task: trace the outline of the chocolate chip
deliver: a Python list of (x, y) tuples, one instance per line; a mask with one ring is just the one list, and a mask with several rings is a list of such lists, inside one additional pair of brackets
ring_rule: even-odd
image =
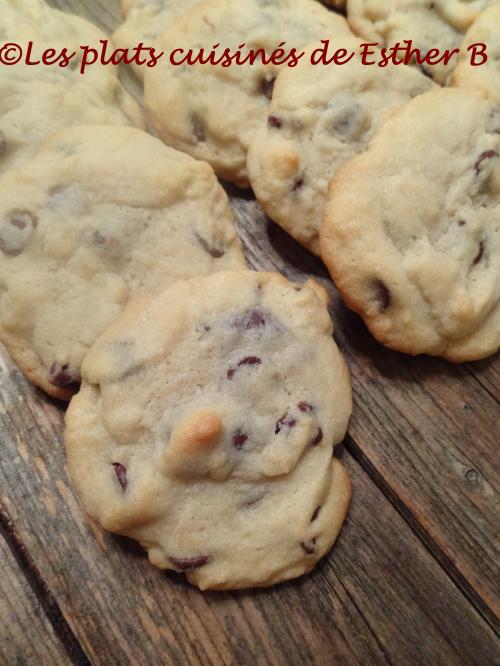
[(458, 225), (460, 226), (464, 226), (466, 223), (466, 221), (464, 220), (458, 220)]
[(312, 541), (306, 542), (301, 542), (300, 544), (303, 549), (305, 553), (310, 555), (315, 553), (316, 548), (315, 543), (316, 545), (316, 537), (311, 540)]
[(126, 467), (119, 463), (112, 463), (116, 476), (123, 490), (126, 490), (128, 484), (127, 477), (127, 471)]
[(191, 117), (191, 123), (193, 134), (198, 142), (206, 142), (206, 137), (205, 128), (203, 123), (199, 116), (194, 113)]
[(312, 411), (314, 409), (312, 405), (311, 404), (304, 401), (300, 401), (297, 405), (300, 411), (307, 413)]
[(481, 260), (484, 254), (485, 244), (484, 246), (484, 241), (480, 241), (478, 251), (475, 258), (474, 258), (472, 266), (473, 265), (477, 265)]
[(265, 97), (271, 100), (276, 79), (276, 75), (266, 75), (266, 77), (262, 80), (261, 85), (261, 90)]
[(234, 433), (232, 439), (233, 444), (236, 449), (240, 450), (248, 439), (248, 435), (241, 430), (242, 429), (237, 429)]
[(311, 517), (310, 522), (314, 522), (317, 518), (321, 509), (321, 505), (314, 510), (314, 511)]
[(391, 302), (391, 294), (389, 288), (380, 280), (374, 280), (372, 284), (375, 292), (375, 296), (379, 304), (380, 310), (384, 311), (390, 306)]
[(61, 364), (53, 362), (49, 370), (49, 382), (54, 386), (65, 389), (77, 390), (81, 381), (81, 377), (79, 372), (70, 369), (69, 363)]
[(322, 441), (323, 437), (323, 432), (321, 427), (318, 427), (317, 433), (316, 434), (314, 438), (312, 439), (311, 443), (312, 447), (317, 445)]
[(293, 428), (297, 422), (295, 418), (289, 416), (287, 411), (281, 418), (277, 420), (275, 427), (275, 434), (277, 434), (281, 431), (283, 427)]
[(476, 175), (480, 174), (482, 162), (488, 159), (490, 159), (500, 156), (495, 150), (488, 150), (481, 153), (474, 166), (475, 171)]
[[(249, 356), (240, 360), (237, 365), (239, 367), (247, 365), (258, 365), (262, 363), (261, 358), (254, 356)], [(230, 368), (227, 373), (227, 378), (232, 379), (236, 371), (236, 368)]]
[(297, 179), (296, 179), (293, 184), (291, 190), (292, 192), (296, 192), (303, 186), (304, 182), (303, 178), (301, 177)]
[(7, 141), (4, 133), (1, 129), (0, 132), (0, 157), (4, 155), (7, 151)]
[(19, 255), (25, 247), (38, 223), (38, 219), (36, 215), (29, 210), (15, 209), (3, 217), (0, 221), (0, 248), (6, 255), (13, 256)]
[(270, 115), (268, 118), (268, 126), (271, 127), (279, 129), (281, 128), (283, 123), (281, 119), (280, 118), (276, 116)]
[(200, 567), (206, 564), (210, 559), (208, 555), (198, 555), (193, 557), (185, 558), (169, 557), (169, 561), (177, 568), (182, 571), (186, 571), (195, 569)]
[(208, 242), (201, 236), (197, 233), (195, 233), (196, 238), (199, 243), (202, 247), (208, 254), (214, 258), (219, 258), (223, 257), (225, 253), (223, 250), (210, 246)]
[(267, 325), (264, 315), (261, 311), (257, 310), (252, 310), (245, 315), (244, 322), (245, 327), (247, 330)]

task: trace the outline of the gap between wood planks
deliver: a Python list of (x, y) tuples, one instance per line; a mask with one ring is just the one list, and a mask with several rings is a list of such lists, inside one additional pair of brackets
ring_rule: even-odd
[(403, 503), (364, 453), (361, 448), (348, 432), (344, 441), (345, 448), (360, 465), (373, 482), (403, 519), (436, 561), (463, 595), (473, 606), (478, 613), (490, 626), (500, 639), (500, 622), (481, 597), (460, 572), (451, 560), (438, 545), (407, 506)]
[(5, 507), (0, 503), (0, 538), (4, 539), (7, 544), (35, 595), (39, 601), (58, 638), (75, 666), (91, 666), (91, 663), (87, 657), (81, 645), (68, 624), (58, 604), (44, 580), (37, 566), (23, 542)]

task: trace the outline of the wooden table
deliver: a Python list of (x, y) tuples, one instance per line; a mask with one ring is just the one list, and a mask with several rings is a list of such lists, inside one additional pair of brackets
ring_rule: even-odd
[[(176, 575), (156, 571), (134, 543), (105, 533), (85, 516), (69, 484), (62, 443), (63, 406), (30, 387), (3, 352), (0, 359), (1, 488), (0, 665), (93, 664), (99, 665), (228, 664), (253, 666), (257, 664), (376, 664), (411, 665), (500, 664), (498, 537), (499, 532), (498, 453), (500, 438), (500, 357), (458, 367), (434, 358), (411, 358), (385, 349), (375, 342), (357, 316), (345, 310), (322, 265), (266, 219), (250, 194), (229, 188), (250, 264), (256, 269), (275, 269), (300, 282), (312, 274), (332, 293), (336, 336), (352, 371), (355, 407), (342, 457), (353, 479), (353, 501), (344, 529), (332, 553), (308, 577), (270, 589), (235, 593), (200, 593)], [(117, 3), (104, 0), (58, 0), (54, 4), (80, 14), (111, 30), (119, 18)]]

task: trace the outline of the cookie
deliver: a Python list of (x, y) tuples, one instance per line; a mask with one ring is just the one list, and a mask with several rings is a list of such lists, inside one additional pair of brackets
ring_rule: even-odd
[[(345, 65), (311, 65), (311, 51), (296, 69), (285, 69), (279, 73), (274, 89), (267, 125), (257, 132), (249, 150), (247, 165), (251, 184), (257, 198), (267, 214), (298, 241), (313, 252), (319, 255), (319, 230), (328, 184), (338, 168), (346, 161), (363, 150), (372, 136), (394, 108), (415, 96), (431, 89), (435, 84), (415, 68), (402, 66), (382, 68), (363, 66), (359, 53)], [(354, 39), (337, 41), (336, 48), (344, 48), (350, 53), (355, 53), (359, 43)]]
[[(178, 16), (181, 16), (203, 0), (157, 0), (153, 3), (149, 0), (122, 0), (122, 11), (125, 16), (125, 21), (117, 28), (112, 37), (114, 43), (120, 48), (134, 49), (141, 42), (148, 47), (154, 47), (157, 36), (168, 29)], [(144, 75), (145, 67), (133, 64), (133, 68), (137, 76), (142, 79)]]
[[(425, 52), (435, 47), (442, 52), (447, 49), (459, 48), (465, 32), (483, 9), (491, 5), (496, 5), (498, 0), (436, 0), (432, 2), (423, 0), (348, 0), (348, 21), (354, 33), (367, 40), (378, 43), (380, 47), (385, 46), (393, 47), (398, 41), (402, 43), (406, 40), (412, 40), (412, 47)], [(446, 63), (431, 65), (421, 64), (423, 71), (439, 83), (444, 84), (458, 62), (456, 54)]]
[[(254, 132), (266, 121), (274, 80), (278, 70), (288, 65), (263, 64), (260, 58), (253, 64), (224, 66), (218, 65), (173, 66), (164, 61), (161, 65), (145, 72), (145, 102), (148, 114), (159, 136), (169, 145), (209, 162), (220, 177), (243, 186), (249, 185), (246, 167), (246, 153)], [(312, 42), (329, 37), (333, 39), (351, 34), (344, 18), (328, 10), (315, 0), (246, 0), (242, 3), (235, 3), (231, 0), (210, 0), (194, 8), (187, 16), (179, 18), (171, 29), (160, 36), (156, 44), (167, 54), (181, 47), (185, 50), (204, 48), (206, 57), (216, 43), (222, 44), (214, 51), (219, 58), (227, 47), (233, 56), (242, 44), (247, 44), (240, 53), (248, 55), (246, 49), (265, 49), (268, 54), (276, 50), (281, 42), (286, 42), (285, 51), (294, 48), (299, 50)], [(183, 55), (177, 52), (176, 62)]]
[(14, 2), (0, 0), (0, 42), (17, 42), (25, 48), (29, 41), (33, 41), (34, 47), (33, 57), (39, 58), (44, 49), (52, 48), (58, 51), (65, 47), (70, 52), (76, 51), (77, 55), (67, 67), (51, 66), (28, 66), (22, 63), (10, 66), (0, 66), (0, 172), (27, 158), (32, 147), (57, 130), (77, 125), (90, 124), (132, 125), (145, 128), (145, 120), (139, 106), (123, 88), (118, 77), (116, 68), (93, 65), (82, 77), (79, 71), (80, 44), (99, 45), (99, 39), (106, 39), (106, 35), (85, 20), (50, 8), (43, 2), (37, 0)]
[(479, 359), (498, 351), (500, 337), (500, 109), (475, 91), (449, 88), (436, 90), (417, 97), (395, 112), (379, 131), (365, 152), (344, 165), (331, 182), (320, 237), (322, 256), (348, 306), (360, 313), (374, 335), (384, 344), (394, 349), (412, 354), (424, 353), (441, 356), (456, 362)]
[[(452, 85), (462, 87), (473, 88), (482, 92), (500, 105), (500, 4), (485, 10), (473, 24), (467, 32), (461, 47), (461, 58), (452, 75)], [(488, 60), (479, 66), (473, 67), (471, 63), (473, 44), (487, 44), (487, 52)], [(482, 60), (478, 53), (477, 62), (481, 64)]]
[(179, 282), (158, 296), (126, 312), (96, 343), (82, 364), (83, 382), (67, 413), (65, 438), (71, 478), (87, 512), (106, 529), (137, 539), (148, 551), (151, 562), (159, 567), (185, 572), (190, 582), (202, 588), (228, 589), (269, 585), (306, 573), (329, 550), (341, 527), (350, 497), (350, 481), (341, 463), (332, 456), (332, 447), (343, 439), (351, 409), (351, 389), (347, 368), (332, 338), (332, 326), (326, 305), (326, 292), (312, 281), (301, 287), (276, 274), (236, 270)]
[(157, 292), (176, 280), (217, 270), (245, 266), (240, 243), (233, 225), (233, 215), (226, 196), (209, 166), (165, 146), (157, 139), (139, 130), (127, 127), (87, 126), (60, 131), (52, 136), (23, 168), (11, 170), (0, 179), (0, 338), (21, 370), (37, 385), (56, 398), (69, 399), (79, 385), (81, 360), (94, 341), (119, 314), (130, 299)]

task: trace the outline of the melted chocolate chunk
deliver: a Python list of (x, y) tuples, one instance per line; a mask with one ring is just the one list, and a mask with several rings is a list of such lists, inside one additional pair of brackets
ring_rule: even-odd
[(460, 226), (464, 226), (466, 224), (465, 220), (458, 220), (458, 225)]
[(268, 126), (271, 127), (279, 129), (282, 127), (283, 122), (280, 118), (276, 116), (270, 115), (268, 118)]
[(317, 518), (321, 509), (321, 505), (314, 510), (314, 511), (311, 517), (310, 522), (314, 522)]
[(494, 150), (487, 150), (480, 154), (474, 166), (475, 172), (477, 176), (480, 173), (482, 164), (485, 160), (494, 158), (500, 155)]
[(317, 445), (322, 441), (323, 437), (323, 432), (321, 427), (318, 427), (317, 433), (316, 434), (314, 438), (312, 439), (311, 443), (312, 447)]
[(269, 76), (265, 75), (267, 76), (262, 80), (261, 85), (261, 90), (264, 95), (267, 99), (271, 100), (273, 92), (276, 76), (274, 75)]
[(38, 219), (36, 215), (28, 210), (14, 209), (0, 220), (0, 248), (7, 256), (16, 256), (20, 254), (28, 242), (34, 230), (38, 224)]
[(199, 116), (194, 113), (191, 117), (191, 121), (192, 131), (194, 136), (198, 142), (206, 142), (206, 137), (205, 128), (203, 123)]
[(310, 555), (315, 553), (316, 547), (316, 537), (311, 540), (312, 541), (306, 542), (301, 542), (300, 544), (305, 553)]
[(281, 431), (283, 427), (293, 428), (297, 422), (295, 418), (289, 416), (287, 411), (281, 418), (277, 420), (275, 427), (275, 434), (277, 434)]
[[(262, 363), (261, 358), (254, 356), (249, 356), (242, 359), (238, 362), (237, 366), (240, 367), (247, 365), (258, 365)], [(227, 373), (227, 378), (232, 379), (236, 371), (236, 368), (230, 368)]]
[(112, 463), (116, 476), (121, 486), (124, 491), (126, 490), (128, 484), (127, 477), (127, 471), (126, 467), (119, 463)]
[(49, 380), (51, 384), (59, 388), (75, 390), (78, 389), (81, 379), (79, 372), (70, 369), (68, 362), (62, 365), (56, 362), (53, 362), (49, 370)]
[(375, 292), (375, 296), (379, 304), (380, 311), (385, 311), (389, 307), (391, 303), (391, 294), (389, 289), (383, 281), (379, 280), (373, 280), (373, 288)]
[(169, 561), (177, 568), (182, 571), (186, 571), (195, 569), (200, 567), (206, 564), (210, 559), (208, 555), (199, 555), (191, 557), (185, 558), (169, 557)]
[(485, 244), (484, 246), (484, 241), (480, 241), (478, 251), (475, 258), (474, 258), (472, 266), (473, 265), (477, 265), (481, 260), (484, 254)]
[(195, 233), (196, 238), (199, 243), (204, 250), (212, 257), (217, 259), (223, 257), (225, 253), (223, 250), (210, 246), (208, 242), (201, 236), (197, 233)]
[(266, 325), (266, 321), (264, 315), (261, 311), (257, 310), (252, 310), (245, 315), (244, 320), (244, 325), (247, 330), (260, 327)]
[(303, 186), (304, 182), (302, 177), (301, 177), (297, 179), (296, 179), (293, 184), (291, 190), (292, 192), (296, 192)]
[(233, 445), (237, 450), (241, 450), (243, 446), (248, 439), (248, 435), (240, 429), (237, 429), (234, 433), (232, 439)]
[(313, 411), (314, 408), (311, 404), (304, 401), (300, 401), (297, 405), (300, 411), (307, 413)]

